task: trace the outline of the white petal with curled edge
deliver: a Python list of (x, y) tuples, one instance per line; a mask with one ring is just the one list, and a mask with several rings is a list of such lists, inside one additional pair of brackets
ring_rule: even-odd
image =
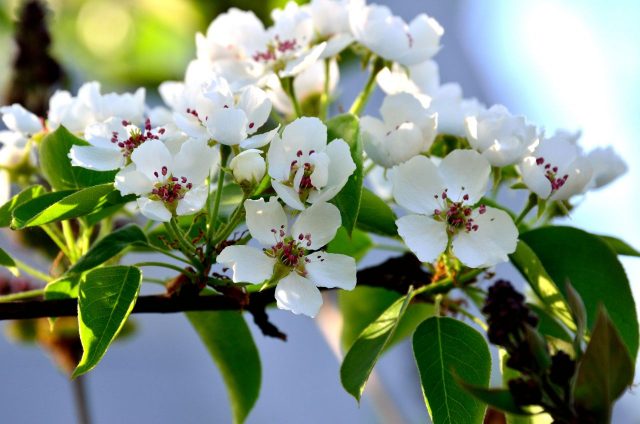
[(327, 184), (329, 179), (330, 165), (330, 157), (324, 152), (318, 152), (313, 154), (309, 157), (310, 163), (314, 166), (314, 170), (310, 176), (312, 185), (319, 190)]
[(190, 190), (186, 193), (183, 199), (179, 200), (176, 210), (176, 214), (181, 216), (194, 214), (202, 210), (206, 202), (208, 195), (208, 185), (201, 185)]
[(303, 117), (295, 120), (284, 129), (282, 136), (283, 142), (286, 148), (297, 150), (301, 150), (306, 153), (312, 150), (317, 151), (322, 151), (326, 148), (327, 142), (327, 129), (323, 122), (317, 118), (313, 117)]
[(256, 149), (265, 146), (271, 142), (278, 133), (280, 127), (279, 126), (274, 129), (270, 131), (260, 134), (254, 135), (250, 138), (243, 140), (240, 144), (241, 149)]
[(115, 179), (114, 186), (123, 196), (131, 194), (141, 195), (150, 193), (152, 191), (154, 183), (143, 174), (136, 170), (135, 165), (131, 164), (121, 170), (116, 174)]
[(320, 57), (324, 51), (328, 43), (324, 42), (317, 45), (312, 48), (286, 64), (285, 69), (280, 72), (279, 76), (283, 78), (296, 76), (313, 65)]
[[(143, 174), (151, 181), (157, 179), (164, 181), (161, 171), (163, 167), (167, 167), (167, 176), (171, 173), (173, 162), (173, 158), (169, 151), (162, 141), (158, 140), (148, 140), (134, 150), (131, 156), (131, 160), (136, 166), (137, 171)], [(155, 177), (156, 171), (160, 177)]]
[(291, 229), (291, 235), (295, 240), (301, 233), (303, 236), (310, 235), (310, 244), (304, 243), (303, 246), (309, 250), (316, 250), (326, 245), (334, 238), (337, 231), (341, 224), (341, 218), (339, 210), (335, 205), (328, 203), (321, 202), (315, 204), (301, 212)]
[(406, 162), (393, 168), (393, 173), (391, 177), (393, 188), (392, 190), (394, 198), (399, 205), (411, 212), (431, 215), (440, 205), (433, 196), (440, 195), (444, 187), (444, 183), (441, 178), (436, 167), (431, 160), (423, 156), (415, 156)]
[(299, 210), (304, 210), (305, 206), (303, 202), (300, 199), (300, 197), (297, 191), (291, 187), (283, 184), (275, 180), (272, 180), (272, 186), (276, 192), (277, 196), (288, 206), (294, 209)]
[(273, 229), (278, 233), (282, 229), (286, 235), (287, 231), (287, 217), (282, 206), (281, 206), (276, 197), (271, 197), (267, 203), (264, 199), (254, 200), (247, 199), (244, 204), (246, 215), (246, 224), (253, 238), (257, 239), (263, 246), (270, 246), (276, 243), (281, 238), (278, 234), (274, 234)]
[(248, 120), (247, 133), (251, 134), (255, 133), (267, 120), (270, 114), (272, 108), (272, 104), (265, 91), (255, 86), (249, 86), (242, 92), (238, 106), (241, 109), (245, 112)]
[(336, 55), (346, 48), (355, 41), (354, 37), (350, 34), (346, 33), (339, 33), (341, 34), (336, 34), (327, 40), (326, 47), (320, 56), (320, 59), (325, 59), (330, 58)]
[(190, 139), (182, 144), (181, 148), (174, 160), (173, 173), (175, 177), (186, 177), (188, 181), (195, 186), (200, 184), (209, 176), (211, 168), (215, 162), (215, 156), (217, 152), (214, 148), (208, 146), (206, 141), (194, 139)]
[(199, 139), (205, 139), (205, 140), (209, 138), (209, 134), (206, 128), (202, 124), (200, 120), (194, 116), (190, 114), (186, 115), (182, 113), (175, 112), (173, 114), (173, 118), (177, 127), (186, 134), (191, 137)]
[(71, 160), (71, 165), (101, 171), (107, 171), (121, 168), (125, 163), (123, 155), (120, 151), (109, 148), (105, 148), (90, 146), (73, 145), (69, 152), (68, 156)]
[(486, 206), (486, 213), (473, 215), (474, 223), (478, 225), (478, 231), (462, 231), (453, 238), (452, 245), (454, 255), (467, 266), (474, 268), (494, 266), (499, 263), (508, 261), (508, 255), (515, 251), (518, 238), (518, 231), (511, 217), (502, 210)]
[(0, 107), (0, 114), (3, 114), (2, 119), (8, 129), (25, 134), (33, 135), (43, 130), (43, 125), (39, 118), (34, 114), (25, 109), (22, 105), (16, 103), (12, 105)]
[(400, 218), (395, 222), (398, 228), (398, 233), (402, 238), (406, 244), (416, 255), (421, 262), (434, 262), (438, 257), (446, 248), (448, 241), (448, 236), (446, 230), (446, 226), (443, 222), (439, 222), (430, 217), (422, 215), (407, 215)]
[(292, 272), (278, 283), (275, 293), (278, 308), (282, 309), (289, 310), (295, 314), (303, 314), (313, 318), (317, 315), (323, 302), (321, 294), (319, 290), (311, 281), (306, 278), (302, 277), (296, 273)]
[(308, 262), (305, 266), (309, 279), (314, 282), (317, 286), (331, 288), (335, 287), (347, 290), (352, 290), (356, 285), (356, 263), (354, 258), (346, 255), (321, 252), (316, 252), (307, 256)]
[(283, 140), (278, 136), (276, 134), (271, 143), (267, 155), (268, 169), (269, 175), (276, 180), (283, 181), (288, 180), (290, 172), (291, 166), (290, 162), (288, 161), (288, 157)]
[(142, 197), (137, 199), (137, 203), (140, 210), (143, 215), (148, 218), (152, 220), (162, 222), (166, 222), (170, 221), (172, 217), (172, 213), (167, 209), (163, 202), (159, 201), (152, 200), (146, 197)]
[(255, 284), (259, 284), (271, 278), (276, 260), (267, 256), (260, 250), (250, 246), (238, 245), (226, 247), (216, 258), (216, 262), (232, 269), (232, 279), (234, 283), (245, 282)]
[(353, 174), (356, 169), (356, 166), (353, 160), (349, 146), (343, 139), (336, 139), (327, 144), (326, 153), (330, 159), (328, 173), (329, 171), (327, 185), (332, 186), (346, 182), (346, 179)]
[(207, 127), (213, 139), (222, 144), (229, 145), (237, 145), (243, 140), (247, 138), (248, 119), (244, 111), (240, 109), (230, 108), (224, 108), (217, 111), (207, 119)]
[(459, 150), (451, 151), (440, 163), (438, 170), (448, 190), (448, 196), (454, 201), (462, 201), (463, 194), (468, 194), (469, 198), (465, 203), (470, 204), (474, 204), (485, 194), (491, 171), (491, 167), (488, 161), (479, 153), (473, 150)]

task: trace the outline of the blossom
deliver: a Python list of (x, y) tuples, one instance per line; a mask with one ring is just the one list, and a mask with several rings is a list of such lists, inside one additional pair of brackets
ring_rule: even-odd
[(355, 171), (356, 167), (353, 161), (348, 144), (343, 139), (336, 139), (327, 144), (327, 128), (318, 118), (304, 117), (295, 120), (285, 128), (281, 136), (276, 136), (271, 143), (268, 153), (268, 172), (272, 179), (272, 186), (280, 198), (289, 206), (302, 211), (305, 207), (305, 203), (325, 202), (331, 199), (343, 188), (351, 174)]
[(349, 10), (353, 1), (351, 0), (312, 0), (308, 6), (315, 30), (319, 37), (327, 40), (327, 45), (321, 57), (328, 58), (335, 56), (355, 40), (351, 33), (349, 18)]
[(519, 166), (523, 181), (529, 189), (543, 199), (556, 200), (566, 200), (574, 195), (582, 193), (591, 179), (593, 172), (591, 163), (582, 153), (577, 143), (580, 133), (572, 134), (559, 130), (554, 136), (542, 139), (523, 160)]
[(204, 182), (216, 164), (217, 157), (216, 150), (200, 140), (191, 139), (185, 142), (178, 153), (173, 155), (161, 140), (155, 139), (150, 139), (134, 150), (130, 158), (132, 163), (124, 168), (116, 175), (115, 186), (123, 195), (134, 194), (138, 196), (137, 203), (142, 214), (150, 219), (164, 222), (169, 221), (174, 215), (191, 215), (202, 209), (208, 196), (208, 185)]
[(322, 297), (317, 287), (336, 287), (348, 290), (354, 289), (356, 282), (356, 266), (354, 258), (344, 255), (327, 253), (319, 250), (332, 240), (341, 224), (340, 212), (334, 205), (323, 202), (317, 203), (301, 212), (290, 228), (284, 209), (274, 196), (268, 200), (245, 200), (246, 222), (250, 233), (265, 249), (259, 249), (251, 246), (239, 245), (228, 246), (217, 256), (217, 262), (232, 269), (232, 281), (260, 284), (273, 278), (278, 281), (275, 294), (278, 308), (314, 317), (322, 304)]
[(385, 59), (393, 61), (403, 65), (413, 65), (423, 62), (436, 54), (440, 48), (440, 39), (444, 31), (438, 22), (425, 14), (420, 14), (408, 24), (402, 18), (393, 15), (388, 7), (374, 4), (366, 6), (363, 1), (355, 3), (350, 9), (350, 26), (355, 39), (376, 54)]
[(0, 107), (0, 114), (2, 114), (2, 119), (9, 131), (19, 134), (25, 139), (28, 139), (37, 133), (41, 132), (44, 128), (41, 120), (34, 114), (25, 109), (24, 107), (19, 104), (12, 104), (14, 105)]
[(515, 251), (518, 232), (510, 216), (502, 210), (479, 204), (486, 190), (491, 170), (488, 161), (478, 153), (472, 150), (454, 150), (436, 166), (430, 159), (423, 156), (417, 156), (394, 168), (392, 176), (393, 188), (393, 195), (397, 203), (410, 213), (396, 220), (398, 232), (406, 244), (422, 262), (433, 262), (450, 246), (453, 254), (465, 265), (475, 268), (492, 266), (508, 260), (507, 255)]
[(626, 173), (628, 169), (626, 163), (610, 146), (605, 148), (597, 148), (591, 151), (587, 156), (587, 158), (591, 164), (593, 170), (593, 174), (588, 188), (596, 189), (609, 184)]
[(523, 116), (512, 116), (503, 105), (495, 105), (489, 109), (481, 112), (474, 116), (466, 118), (465, 122), (467, 138), (471, 146), (478, 151), (490, 162), (492, 166), (501, 167), (517, 163), (529, 152), (529, 148), (538, 140), (538, 133), (536, 127), (527, 123)]
[(44, 127), (41, 120), (37, 116), (18, 104), (0, 107), (0, 114), (2, 114), (2, 120), (8, 129), (0, 131), (0, 190), (3, 194), (2, 199), (10, 194), (10, 175), (8, 171), (18, 166), (26, 160), (32, 160), (27, 156), (29, 152), (27, 147), (29, 141), (34, 135), (43, 131)]
[(366, 115), (361, 120), (361, 127), (364, 149), (370, 159), (374, 162), (384, 167), (392, 167), (428, 150), (435, 139), (438, 119), (436, 115), (430, 115), (418, 98), (409, 93), (399, 93), (385, 97), (380, 110), (383, 121)]
[(239, 184), (246, 183), (254, 185), (260, 182), (266, 173), (266, 163), (262, 155), (262, 151), (255, 149), (248, 149), (240, 153), (231, 160), (229, 166), (233, 174), (234, 178)]

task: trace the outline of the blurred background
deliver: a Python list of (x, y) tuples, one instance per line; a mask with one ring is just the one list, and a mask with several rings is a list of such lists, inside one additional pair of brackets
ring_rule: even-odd
[[(585, 197), (566, 224), (623, 238), (638, 249), (640, 242), (638, 184), (640, 180), (640, 46), (640, 3), (636, 0), (599, 1), (593, 0), (497, 0), (489, 1), (460, 0), (379, 0), (407, 20), (424, 11), (444, 25), (443, 50), (436, 56), (443, 82), (459, 81), (467, 97), (474, 96), (487, 104), (501, 103), (551, 132), (558, 128), (583, 131), (582, 147), (613, 145), (629, 164), (630, 171), (613, 185)], [(72, 88), (87, 80), (101, 80), (104, 92), (146, 86), (151, 104), (158, 101), (154, 87), (166, 79), (181, 79), (187, 62), (195, 55), (194, 33), (205, 29), (216, 15), (231, 6), (252, 9), (268, 23), (268, 11), (283, 1), (131, 0), (49, 0), (53, 55), (60, 60)], [(428, 422), (409, 343), (399, 344), (384, 356), (360, 406), (339, 386), (339, 362), (321, 329), (339, 324), (328, 307), (317, 321), (274, 310), (270, 313), (275, 324), (290, 337), (287, 343), (265, 337), (252, 326), (264, 367), (262, 394), (248, 422), (317, 423)], [(136, 316), (137, 336), (114, 345), (86, 382), (90, 406), (95, 423), (176, 423), (229, 422), (231, 416), (222, 379), (185, 317), (179, 315)], [(2, 423), (67, 423), (75, 421), (71, 385), (40, 350), (11, 343), (0, 337), (0, 411)], [(5, 92), (13, 55), (12, 26), (19, 0), (1, 0), (0, 5), (0, 94)], [(343, 70), (339, 104), (349, 105), (362, 86), (364, 76), (357, 66)], [(630, 392), (616, 406), (614, 422), (625, 423), (639, 422), (640, 394)], [(640, 299), (640, 260), (623, 258), (636, 299)], [(376, 115), (382, 97), (378, 90), (367, 111)], [(517, 274), (505, 265), (498, 272), (517, 280)], [(383, 260), (383, 256), (366, 257), (364, 266)], [(6, 244), (7, 234), (2, 233), (0, 244)]]

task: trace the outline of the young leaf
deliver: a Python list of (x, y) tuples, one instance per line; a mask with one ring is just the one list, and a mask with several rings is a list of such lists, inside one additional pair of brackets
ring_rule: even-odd
[(373, 241), (366, 233), (355, 228), (350, 237), (345, 227), (340, 227), (334, 238), (327, 246), (327, 252), (347, 255), (352, 257), (358, 261), (363, 258), (373, 245)]
[[(49, 223), (85, 216), (114, 205), (126, 203), (131, 197), (121, 197), (114, 187), (112, 183), (108, 183), (83, 189), (72, 193), (67, 191), (50, 193), (23, 204), (14, 211), (12, 228), (17, 229), (42, 225)], [(49, 203), (52, 199), (57, 199), (54, 203)], [(63, 197), (59, 198), (63, 193)]]
[(397, 235), (397, 228), (395, 223), (396, 217), (390, 206), (368, 189), (364, 188), (362, 194), (359, 217), (357, 223), (358, 227), (364, 231), (375, 233), (381, 235), (393, 237)]
[(135, 244), (144, 243), (148, 242), (147, 238), (143, 231), (136, 225), (128, 225), (111, 233), (100, 240), (66, 272), (67, 274), (80, 273), (87, 271), (100, 265), (119, 254), (126, 248)]
[[(490, 388), (469, 384), (460, 378), (456, 378), (456, 382), (477, 399), (498, 410), (508, 413), (518, 415), (530, 415), (529, 413), (521, 408), (517, 405), (508, 389)], [(463, 422), (482, 422), (482, 418), (481, 420), (473, 421), (469, 420)], [(457, 421), (449, 421), (453, 423)]]
[(527, 303), (527, 307), (531, 309), (538, 318), (538, 323), (537, 330), (543, 335), (555, 338), (569, 343), (573, 342), (572, 338), (564, 327), (545, 309), (537, 304)]
[(582, 342), (585, 332), (587, 324), (587, 316), (584, 304), (579, 294), (575, 290), (568, 280), (565, 285), (565, 291), (567, 295), (567, 299), (576, 323), (576, 334), (574, 342), (574, 348), (579, 355), (582, 351)]
[(0, 266), (7, 268), (13, 275), (18, 276), (19, 272), (13, 259), (1, 248), (0, 249)]
[(261, 365), (258, 351), (253, 340), (251, 333), (241, 313), (237, 311), (218, 311), (214, 312), (190, 312), (186, 314), (189, 320), (200, 337), (220, 370), (228, 390), (234, 423), (240, 423), (244, 422), (259, 396), (261, 381)]
[(618, 255), (629, 256), (640, 257), (640, 252), (636, 249), (624, 241), (620, 239), (611, 236), (599, 235), (599, 237), (607, 243)]
[(413, 349), (420, 376), (421, 383), (426, 404), (434, 424), (447, 423), (482, 423), (486, 406), (456, 383), (454, 376), (458, 376), (464, 381), (476, 387), (488, 388), (491, 370), (491, 356), (486, 342), (483, 336), (471, 327), (455, 319), (444, 317), (430, 317), (416, 329), (413, 338)]
[(596, 323), (591, 334), (591, 339), (578, 367), (574, 393), (577, 404), (581, 406), (583, 410), (588, 411), (589, 415), (596, 416), (600, 418), (597, 422), (610, 422), (611, 409), (616, 399), (633, 383), (634, 365), (627, 348), (609, 317), (604, 307), (599, 307)]
[(42, 195), (46, 192), (45, 188), (39, 185), (35, 185), (27, 188), (17, 194), (6, 203), (0, 207), (0, 227), (7, 227), (11, 225), (13, 211), (19, 206), (24, 203)]
[(396, 301), (388, 308), (373, 322), (365, 328), (346, 354), (340, 369), (341, 382), (346, 391), (359, 401), (367, 381), (379, 357), (392, 337), (401, 318), (404, 314), (412, 297), (412, 292)]
[(105, 354), (108, 348), (123, 326), (135, 304), (143, 276), (138, 268), (127, 266), (114, 266), (95, 269), (86, 274), (79, 286), (78, 315), (78, 320), (83, 351), (82, 357), (72, 376), (74, 378), (87, 372), (94, 368)]
[(573, 331), (576, 327), (570, 309), (562, 293), (554, 281), (549, 275), (537, 255), (524, 241), (520, 240), (517, 245), (516, 251), (510, 255), (510, 259), (526, 280), (540, 300), (548, 307), (552, 314), (558, 318)]
[[(609, 312), (611, 320), (618, 330), (632, 357), (635, 358), (638, 350), (639, 327), (634, 300), (626, 274), (615, 252), (599, 237), (572, 227), (544, 227), (521, 234), (521, 239), (533, 250), (552, 279), (559, 283), (569, 280), (582, 299), (587, 313), (587, 321), (589, 328), (593, 328), (599, 303), (603, 304)], [(562, 285), (559, 289), (564, 290)]]
[(73, 145), (88, 145), (88, 143), (72, 134), (65, 128), (61, 126), (55, 131), (47, 135), (40, 144), (39, 149), (39, 158), (42, 172), (47, 180), (55, 190), (82, 189), (80, 188), (89, 187), (114, 181), (116, 171), (100, 172), (72, 166), (68, 154)]
[(359, 132), (359, 120), (355, 115), (349, 114), (344, 114), (335, 117), (327, 122), (328, 134), (328, 140), (333, 140), (337, 138), (341, 138), (347, 142), (350, 148), (351, 156), (356, 166), (354, 173), (350, 176), (346, 184), (340, 192), (336, 195), (332, 201), (339, 208), (342, 218), (342, 224), (350, 235), (357, 223), (361, 202), (361, 198), (363, 186), (363, 150), (362, 143)]

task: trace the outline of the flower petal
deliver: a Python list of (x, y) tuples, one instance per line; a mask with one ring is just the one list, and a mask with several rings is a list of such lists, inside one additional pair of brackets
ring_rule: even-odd
[(73, 145), (68, 154), (69, 159), (71, 159), (72, 166), (77, 166), (89, 169), (94, 169), (100, 171), (107, 171), (121, 168), (124, 164), (124, 158), (121, 152), (112, 149), (90, 146)]
[(287, 217), (282, 207), (276, 197), (271, 197), (267, 203), (264, 199), (254, 200), (247, 199), (244, 203), (246, 214), (246, 224), (253, 238), (257, 239), (263, 246), (271, 246), (277, 241), (274, 231), (278, 232), (282, 230), (287, 234)]
[(249, 138), (244, 140), (239, 144), (242, 149), (256, 149), (265, 146), (271, 142), (278, 133), (280, 127), (279, 126), (274, 129), (270, 131), (260, 134), (255, 135)]
[(444, 188), (444, 183), (441, 178), (437, 168), (430, 159), (423, 156), (416, 156), (406, 162), (393, 168), (393, 173), (391, 177), (393, 185), (393, 195), (397, 203), (404, 208), (411, 212), (432, 215), (435, 209), (439, 209), (439, 204), (433, 196), (440, 194)]
[(142, 214), (146, 217), (152, 220), (162, 222), (166, 222), (170, 221), (172, 217), (172, 213), (167, 209), (163, 202), (150, 199), (146, 197), (142, 197), (137, 199), (137, 203), (139, 207)]
[(232, 279), (234, 283), (245, 282), (255, 284), (259, 284), (271, 278), (276, 260), (267, 256), (260, 250), (253, 247), (241, 245), (227, 246), (216, 258), (216, 262), (232, 269)]
[(233, 108), (224, 108), (217, 111), (207, 119), (207, 127), (213, 139), (222, 144), (229, 145), (237, 145), (247, 137), (248, 120), (244, 110)]
[(167, 167), (170, 174), (174, 161), (169, 151), (162, 141), (158, 140), (148, 140), (133, 151), (131, 158), (132, 162), (136, 165), (136, 169), (150, 180), (158, 179), (153, 174), (157, 172), (159, 174), (163, 167)]
[(242, 93), (239, 100), (238, 107), (244, 111), (248, 120), (248, 127), (247, 132), (251, 134), (255, 133), (267, 120), (271, 112), (272, 104), (267, 95), (263, 90), (255, 86), (251, 85), (246, 88)]
[(292, 272), (278, 283), (275, 293), (278, 308), (282, 309), (289, 310), (295, 314), (303, 314), (312, 317), (316, 316), (323, 302), (321, 294), (317, 287), (309, 280), (301, 276), (294, 272)]
[(278, 197), (288, 206), (294, 209), (299, 210), (304, 210), (306, 205), (301, 201), (298, 193), (295, 189), (291, 187), (281, 183), (275, 180), (272, 180), (272, 187), (275, 191)]
[(153, 182), (143, 174), (136, 169), (135, 165), (131, 164), (118, 172), (115, 177), (114, 187), (121, 192), (122, 196), (131, 194), (142, 195), (150, 193), (153, 188)]
[(407, 215), (400, 218), (395, 222), (398, 228), (398, 233), (402, 238), (406, 244), (416, 255), (421, 262), (434, 262), (438, 257), (446, 248), (448, 241), (448, 237), (445, 224), (437, 221), (430, 217), (422, 215)]
[(304, 246), (309, 250), (316, 250), (326, 245), (334, 238), (337, 231), (341, 224), (341, 217), (338, 208), (333, 204), (321, 202), (315, 204), (301, 212), (291, 229), (291, 236), (295, 239), (302, 234), (303, 236), (310, 235), (309, 243)]
[(217, 150), (208, 146), (207, 142), (202, 140), (190, 139), (183, 143), (179, 152), (174, 159), (173, 173), (175, 177), (185, 177), (188, 181), (194, 185), (200, 185), (209, 175), (212, 167), (216, 162)]
[(327, 130), (322, 121), (314, 117), (303, 117), (295, 120), (285, 128), (282, 135), (282, 139), (285, 146), (285, 151), (294, 151), (301, 150), (306, 153), (312, 150), (317, 151), (324, 151), (327, 144)]
[(280, 78), (292, 77), (299, 74), (313, 65), (320, 57), (324, 51), (328, 43), (324, 42), (317, 45), (305, 52), (296, 58), (288, 62), (285, 67), (286, 68), (279, 73)]
[(208, 195), (208, 186), (203, 184), (190, 190), (185, 194), (184, 198), (179, 201), (176, 210), (176, 214), (181, 216), (194, 214), (202, 210), (206, 202)]
[(2, 119), (8, 129), (14, 131), (27, 135), (32, 135), (43, 130), (43, 125), (39, 118), (34, 114), (25, 109), (22, 105), (16, 103), (12, 105), (0, 107), (0, 114), (3, 114)]
[(474, 204), (485, 194), (491, 171), (491, 167), (488, 161), (479, 153), (473, 150), (464, 150), (458, 149), (448, 154), (439, 165), (438, 170), (448, 190), (448, 196), (455, 201), (461, 201), (464, 194), (468, 194), (469, 198), (465, 203)]
[(317, 286), (332, 288), (336, 287), (347, 290), (352, 290), (356, 285), (356, 263), (354, 258), (346, 255), (321, 252), (317, 252), (306, 256), (310, 261), (305, 267), (310, 280), (314, 282)]

